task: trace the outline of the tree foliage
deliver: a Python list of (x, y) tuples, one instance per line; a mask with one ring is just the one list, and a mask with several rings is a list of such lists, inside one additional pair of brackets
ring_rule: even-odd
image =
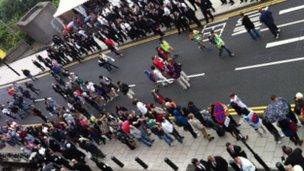
[[(28, 11), (39, 2), (42, 2), (46, 0), (0, 0), (0, 21), (1, 19), (0, 26), (0, 49), (8, 50), (12, 48), (21, 40), (27, 37), (26, 36), (26, 35), (20, 31), (16, 24), (21, 17), (26, 14), (27, 10)], [(52, 2), (57, 8), (60, 0), (52, 0)]]

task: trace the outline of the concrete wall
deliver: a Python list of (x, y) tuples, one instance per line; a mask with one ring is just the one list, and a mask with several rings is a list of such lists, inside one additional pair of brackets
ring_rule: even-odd
[(30, 45), (27, 43), (23, 41), (21, 41), (21, 42), (17, 44), (15, 48), (10, 50), (8, 53), (7, 58), (6, 56), (5, 60), (10, 63), (11, 62), (16, 61), (20, 57), (26, 52), (30, 49)]
[(55, 13), (56, 9), (52, 3), (50, 2), (40, 2), (30, 10), (27, 14), (23, 16), (17, 24), (20, 28), (21, 30), (25, 32), (36, 41), (41, 42), (39, 43), (47, 44), (51, 42), (52, 37), (54, 34), (58, 34), (57, 30), (52, 26), (54, 20), (53, 14)]

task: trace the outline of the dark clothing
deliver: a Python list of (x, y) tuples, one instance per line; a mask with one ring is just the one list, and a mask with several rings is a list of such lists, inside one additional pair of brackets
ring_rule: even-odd
[(275, 23), (274, 22), (274, 18), (273, 20), (272, 13), (270, 11), (266, 10), (267, 11), (263, 11), (261, 12), (260, 21), (266, 25), (274, 36), (278, 36), (279, 30)]
[(120, 91), (125, 95), (127, 94), (130, 88), (128, 87), (130, 86), (124, 83), (121, 83), (119, 86)]
[(289, 154), (284, 163), (286, 165), (293, 165), (291, 166), (300, 165), (303, 169), (304, 167), (304, 158), (302, 154), (302, 149), (298, 148), (296, 148), (296, 150), (295, 148), (291, 154)]
[(226, 149), (227, 151), (233, 159), (238, 156), (240, 156), (246, 158), (247, 158), (247, 156), (245, 152), (244, 152), (240, 146), (234, 145), (233, 144), (233, 149), (227, 148)]
[(242, 20), (242, 24), (245, 28), (246, 30), (250, 30), (255, 28), (254, 24), (252, 22), (246, 14), (245, 16), (243, 16)]
[(228, 165), (227, 161), (223, 158), (219, 156), (214, 156), (215, 162), (208, 161), (209, 166), (215, 171), (228, 171)]
[(238, 103), (232, 102), (231, 101), (230, 105), (236, 112), (238, 115), (247, 115), (251, 112), (246, 108), (243, 108), (238, 105), (236, 104)]

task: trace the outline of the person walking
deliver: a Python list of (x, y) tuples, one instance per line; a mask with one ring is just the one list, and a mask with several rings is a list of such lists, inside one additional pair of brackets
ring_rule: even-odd
[(195, 168), (195, 170), (193, 171), (210, 171), (210, 167), (206, 161), (202, 160), (199, 161), (197, 158), (193, 158), (191, 161), (191, 162)]
[(30, 83), (26, 82), (25, 84), (26, 88), (30, 90), (37, 95), (39, 95), (40, 91), (40, 89), (34, 87), (34, 85)]
[(152, 73), (154, 74), (157, 80), (155, 81), (159, 82), (164, 86), (165, 86), (174, 82), (170, 80), (165, 77), (155, 66), (151, 66)]
[(39, 80), (34, 76), (32, 75), (30, 71), (26, 69), (22, 69), (21, 72), (22, 70), (23, 75), (32, 80), (33, 81)]
[(111, 57), (102, 53), (98, 56), (98, 65), (101, 67), (103, 67), (109, 72), (113, 71), (112, 70), (112, 68), (118, 69), (118, 66), (115, 65), (110, 62), (110, 60), (114, 62), (115, 61), (114, 58)]
[(286, 165), (292, 165), (290, 166), (300, 165), (303, 169), (304, 167), (304, 158), (302, 154), (302, 149), (300, 148), (295, 148), (294, 150), (290, 147), (286, 146), (282, 146), (282, 149), (284, 156), (282, 156), (282, 160), (285, 166)]
[(130, 99), (134, 99), (135, 95), (134, 91), (132, 90), (130, 86), (126, 84), (121, 82), (122, 81), (118, 81), (117, 84), (119, 88), (119, 89), (123, 94), (128, 96)]
[(216, 46), (219, 50), (219, 56), (221, 57), (224, 49), (227, 53), (228, 53), (230, 57), (234, 57), (236, 55), (233, 52), (226, 47), (224, 42), (220, 35), (216, 34), (214, 31), (213, 29), (211, 32), (211, 36), (209, 38), (210, 42)]
[(243, 13), (241, 13), (242, 20), (242, 24), (245, 28), (253, 40), (256, 40), (260, 38), (260, 33), (256, 30), (255, 26), (248, 16)]
[(259, 12), (261, 13), (260, 18), (260, 22), (265, 24), (269, 29), (276, 39), (280, 38), (279, 37), (280, 30), (277, 26), (274, 21), (274, 19), (272, 15), (272, 12), (268, 10), (266, 10), (260, 9)]
[(182, 65), (176, 62), (173, 59), (169, 59), (167, 67), (168, 69), (168, 73), (173, 79), (177, 81), (184, 90), (188, 90), (186, 89), (190, 88), (189, 77), (187, 77), (187, 76), (182, 70)]
[(42, 71), (45, 71), (45, 68), (37, 61), (33, 59), (32, 58), (32, 63), (38, 68)]

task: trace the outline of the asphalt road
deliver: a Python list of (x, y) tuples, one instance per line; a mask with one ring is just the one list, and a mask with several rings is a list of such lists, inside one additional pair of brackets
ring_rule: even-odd
[[(209, 27), (225, 23), (225, 27), (222, 30), (222, 36), (227, 46), (233, 50), (236, 56), (232, 58), (225, 54), (221, 57), (218, 57), (218, 51), (214, 46), (207, 42), (207, 46), (213, 48), (210, 52), (200, 51), (194, 43), (189, 40), (187, 34), (167, 36), (166, 40), (175, 47), (176, 51), (179, 55), (178, 61), (183, 64), (183, 70), (188, 74), (194, 74), (205, 73), (205, 76), (197, 77), (191, 79), (191, 88), (185, 92), (177, 83), (161, 88), (162, 94), (175, 100), (182, 105), (185, 105), (189, 100), (193, 101), (199, 106), (205, 108), (212, 102), (219, 101), (229, 103), (228, 95), (232, 92), (236, 92), (248, 106), (264, 105), (268, 104), (270, 95), (275, 94), (283, 97), (287, 99), (291, 102), (295, 93), (303, 90), (304, 82), (300, 79), (304, 77), (303, 60), (295, 62), (286, 63), (236, 71), (235, 68), (285, 60), (295, 58), (304, 57), (304, 40), (272, 47), (266, 48), (267, 43), (275, 42), (298, 37), (304, 36), (304, 22), (300, 22), (303, 18), (304, 8), (279, 15), (279, 11), (297, 6), (304, 5), (303, 0), (294, 0), (269, 7), (273, 14), (277, 25), (298, 21), (298, 23), (281, 27), (281, 37), (276, 41), (269, 31), (261, 31), (262, 36), (261, 40), (255, 41), (251, 39), (247, 33), (231, 36), (235, 31), (238, 17), (229, 18), (227, 21), (209, 25), (205, 28), (207, 33)], [(158, 45), (158, 41), (153, 41), (123, 50), (124, 55), (121, 59), (117, 59), (116, 63), (120, 68), (116, 71), (109, 73), (102, 68), (98, 67), (96, 59), (86, 61), (81, 64), (68, 68), (85, 80), (89, 80), (98, 83), (98, 75), (103, 74), (109, 76), (115, 81), (120, 80), (127, 83), (136, 85), (134, 88), (137, 98), (144, 102), (152, 102), (152, 97), (149, 92), (155, 86), (144, 74), (144, 70), (150, 68), (151, 62), (151, 57), (156, 53), (154, 48)], [(53, 80), (49, 75), (36, 81), (34, 85), (43, 90), (40, 98), (45, 96), (47, 97), (51, 96), (55, 98), (59, 104), (64, 104), (64, 100), (51, 89), (50, 85)], [(133, 109), (131, 102), (127, 97), (121, 95), (120, 97), (107, 105), (106, 109), (112, 112), (115, 105), (120, 104)], [(30, 116), (20, 122), (27, 124), (41, 122), (39, 118)], [(11, 98), (8, 97), (5, 89), (0, 89), (0, 103), (4, 103)], [(0, 118), (2, 123), (7, 119), (3, 116)], [(43, 103), (39, 102), (36, 105), (43, 107)], [(266, 27), (262, 25), (260, 29), (262, 30)], [(89, 110), (96, 113), (93, 108)], [(221, 25), (215, 29), (221, 28)]]

